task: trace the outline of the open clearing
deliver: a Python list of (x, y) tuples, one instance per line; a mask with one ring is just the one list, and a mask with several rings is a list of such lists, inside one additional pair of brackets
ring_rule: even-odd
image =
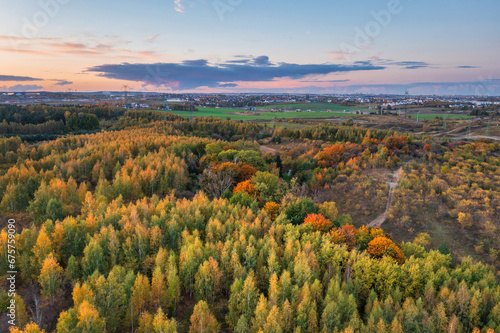
[[(342, 108), (342, 112), (339, 112), (340, 108), (336, 108), (336, 113), (332, 107), (332, 112), (322, 111), (275, 111), (267, 111), (263, 110), (255, 111), (249, 111), (242, 109), (205, 108), (203, 107), (198, 107), (198, 111), (193, 112), (195, 117), (214, 117), (224, 119), (229, 117), (233, 120), (268, 120), (285, 118), (286, 119), (295, 119), (299, 118), (303, 119), (312, 118), (350, 117), (358, 116), (354, 113), (343, 112), (347, 108), (340, 106)], [(191, 112), (187, 111), (168, 111), (181, 116), (189, 116)], [(352, 111), (356, 111), (360, 108), (353, 108)]]
[(274, 104), (266, 106), (257, 107), (258, 110), (280, 110), (298, 110), (305, 111), (309, 110), (314, 111), (327, 111), (329, 110), (335, 112), (344, 112), (345, 110), (349, 112), (354, 112), (358, 111), (367, 112), (368, 108), (365, 106), (345, 106), (337, 104), (323, 103), (287, 103), (283, 104)]

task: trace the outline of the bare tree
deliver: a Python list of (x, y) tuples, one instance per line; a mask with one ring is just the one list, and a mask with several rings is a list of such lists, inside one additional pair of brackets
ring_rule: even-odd
[(212, 165), (204, 170), (200, 180), (200, 184), (203, 190), (209, 195), (217, 198), (221, 197), (224, 192), (229, 189), (233, 186), (236, 173), (236, 169), (232, 163), (225, 163), (221, 166), (216, 166)]
[(31, 285), (28, 292), (29, 301), (30, 299), (31, 303), (32, 304), (28, 307), (31, 313), (34, 322), (40, 327), (42, 327), (43, 313), (43, 306), (41, 297), (38, 295), (38, 291), (36, 287), (32, 284)]

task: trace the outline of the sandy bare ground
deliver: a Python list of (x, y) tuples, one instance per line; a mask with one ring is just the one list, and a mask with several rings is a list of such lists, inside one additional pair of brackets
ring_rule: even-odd
[(466, 139), (474, 140), (483, 139), (491, 140), (500, 141), (500, 137), (496, 136), (492, 136), (474, 135), (470, 135), (472, 136), (467, 136), (453, 137), (453, 139), (461, 140)]
[(398, 186), (401, 177), (402, 171), (402, 167), (400, 167), (393, 175), (393, 180), (392, 182), (388, 182), (389, 188), (388, 198), (385, 212), (378, 217), (372, 221), (366, 226), (371, 227), (379, 227), (385, 222), (387, 215), (388, 211), (390, 208), (392, 204), (392, 197), (393, 199), (392, 193), (394, 188)]
[(277, 154), (279, 152), (278, 150), (268, 146), (262, 145), (261, 144), (260, 149), (261, 151), (264, 155), (269, 152), (273, 154)]

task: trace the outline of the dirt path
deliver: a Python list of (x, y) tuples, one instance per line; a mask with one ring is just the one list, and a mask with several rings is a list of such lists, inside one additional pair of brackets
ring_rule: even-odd
[(269, 152), (273, 154), (277, 154), (278, 152), (278, 150), (270, 147), (269, 146), (261, 145), (260, 148), (261, 151), (264, 155)]
[(496, 136), (490, 136), (476, 135), (473, 135), (469, 136), (462, 136), (452, 137), (452, 139), (459, 140), (469, 139), (473, 140), (484, 139), (491, 140), (500, 141), (500, 137)]
[(393, 182), (388, 182), (389, 188), (388, 200), (387, 201), (386, 208), (385, 212), (378, 217), (372, 221), (366, 226), (371, 227), (379, 227), (385, 222), (388, 211), (390, 208), (392, 204), (392, 200), (393, 198), (392, 193), (394, 188), (398, 186), (401, 177), (402, 171), (402, 167), (400, 167), (393, 175)]

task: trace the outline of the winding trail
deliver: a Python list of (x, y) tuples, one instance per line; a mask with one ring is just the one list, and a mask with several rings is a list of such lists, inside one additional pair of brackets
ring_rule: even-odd
[(393, 198), (392, 193), (394, 188), (398, 186), (401, 176), (403, 168), (401, 166), (393, 175), (393, 182), (388, 182), (389, 188), (388, 200), (387, 201), (386, 208), (385, 212), (372, 221), (366, 226), (371, 227), (379, 227), (385, 222), (387, 215), (388, 211), (390, 208), (392, 204), (392, 200)]

